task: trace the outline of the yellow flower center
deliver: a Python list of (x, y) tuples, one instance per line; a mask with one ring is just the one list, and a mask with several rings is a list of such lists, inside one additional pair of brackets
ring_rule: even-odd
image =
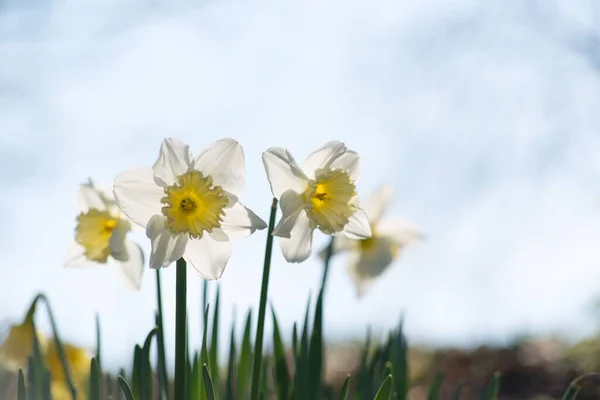
[(211, 177), (203, 175), (200, 171), (192, 170), (178, 177), (176, 183), (165, 188), (166, 196), (161, 199), (162, 203), (167, 205), (162, 208), (163, 214), (167, 217), (166, 228), (171, 232), (176, 234), (183, 233), (188, 233), (191, 238), (201, 238), (204, 231), (211, 232), (216, 228), (220, 227), (224, 213), (223, 209), (228, 205), (229, 200), (224, 190), (219, 186), (215, 186)]
[(303, 195), (308, 216), (311, 220), (311, 224), (313, 228), (318, 228), (323, 232), (327, 234), (331, 234), (342, 231), (349, 220), (356, 210), (356, 207), (353, 201), (356, 195), (356, 187), (354, 183), (347, 172), (342, 170), (318, 170), (316, 174), (316, 179), (309, 181), (308, 187)]
[(126, 223), (126, 222), (114, 217), (107, 210), (101, 211), (92, 207), (86, 213), (82, 213), (77, 217), (76, 236), (76, 241), (84, 247), (85, 251), (85, 256), (90, 260), (100, 263), (106, 263), (107, 259), (110, 254), (109, 240), (113, 231), (119, 222)]

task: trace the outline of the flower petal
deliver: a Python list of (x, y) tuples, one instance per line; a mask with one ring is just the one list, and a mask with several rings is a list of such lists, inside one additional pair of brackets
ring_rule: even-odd
[(130, 230), (130, 225), (128, 221), (122, 220), (118, 220), (117, 224), (113, 230), (109, 239), (109, 243), (110, 253), (113, 258), (118, 261), (124, 262), (128, 260), (128, 250), (126, 244), (126, 238), (127, 234)]
[(176, 180), (177, 177), (185, 173), (191, 167), (189, 146), (177, 139), (173, 138), (167, 138), (162, 141), (158, 159), (152, 167), (156, 184), (164, 187), (172, 185)]
[(279, 243), (285, 259), (289, 262), (295, 263), (304, 261), (311, 255), (313, 230), (310, 226), (310, 221), (306, 213), (302, 212), (298, 216), (291, 232), (290, 238), (279, 237)]
[(372, 193), (370, 197), (360, 204), (367, 215), (371, 224), (376, 225), (386, 211), (393, 199), (394, 195), (394, 191), (392, 186), (388, 184), (383, 184)]
[(227, 191), (239, 196), (243, 190), (246, 179), (245, 158), (242, 146), (236, 140), (229, 138), (224, 138), (213, 143), (194, 159), (193, 164), (193, 168), (200, 171), (206, 176), (211, 176), (214, 184), (220, 186)]
[(287, 190), (282, 195), (279, 203), (282, 211), (282, 216), (278, 223), (275, 227), (272, 234), (275, 236), (286, 238), (290, 238), (290, 235), (298, 217), (302, 212), (305, 216), (306, 214), (303, 209), (303, 201), (302, 196), (297, 193), (293, 190)]
[(380, 276), (392, 263), (397, 254), (397, 247), (390, 241), (387, 238), (375, 237), (367, 250), (350, 252), (347, 262), (348, 273), (356, 285), (358, 297), (362, 296), (371, 284), (373, 280)]
[[(344, 236), (338, 235), (336, 236), (332, 236), (333, 242), (333, 251), (332, 256), (339, 253), (346, 251), (350, 251), (358, 248), (359, 242), (358, 240), (350, 239)], [(327, 253), (328, 244), (319, 252), (319, 257), (321, 260), (325, 260)]]
[(394, 217), (395, 218), (387, 218), (379, 223), (376, 228), (378, 235), (384, 236), (388, 238), (397, 245), (405, 246), (404, 245), (414, 244), (423, 240), (424, 239), (424, 235), (416, 225), (402, 219)]
[(146, 231), (146, 235), (151, 241), (150, 268), (156, 268), (167, 267), (174, 262), (183, 256), (188, 240), (188, 235), (184, 234), (173, 234), (165, 228), (165, 223), (166, 217), (159, 215), (154, 215), (150, 220)]
[(126, 241), (125, 245), (128, 256), (127, 260), (119, 263), (119, 267), (129, 288), (133, 290), (140, 290), (144, 267), (144, 257), (142, 249), (136, 244), (130, 241)]
[(125, 215), (135, 223), (145, 228), (153, 215), (162, 214), (161, 207), (162, 209), (161, 199), (164, 195), (164, 190), (154, 182), (153, 170), (149, 167), (139, 167), (119, 174), (115, 179), (113, 191), (118, 204)]
[(303, 193), (306, 190), (308, 178), (296, 162), (288, 150), (281, 148), (269, 148), (262, 154), (262, 158), (266, 173), (271, 187), (272, 193), (275, 198), (279, 199), (286, 190), (292, 190), (299, 193)]
[(333, 161), (330, 166), (331, 169), (340, 169), (348, 172), (351, 179), (355, 182), (360, 178), (360, 158), (358, 154), (354, 151), (350, 150), (346, 150), (346, 152), (341, 155), (334, 160)]
[(231, 246), (230, 242), (225, 242), (215, 241), (210, 235), (205, 235), (200, 239), (193, 239), (189, 240), (184, 256), (187, 262), (193, 266), (203, 279), (212, 280), (219, 279), (222, 275), (229, 259), (231, 252)]
[(224, 209), (225, 214), (221, 224), (221, 229), (226, 233), (229, 238), (243, 238), (249, 236), (257, 230), (264, 230), (268, 225), (252, 211), (243, 205), (238, 199), (230, 195), (230, 199), (236, 199), (231, 206)]
[(330, 141), (320, 148), (311, 153), (306, 159), (303, 165), (303, 169), (306, 175), (311, 178), (314, 178), (316, 170), (322, 168), (329, 168), (334, 161), (348, 151), (346, 147), (341, 141)]
[(78, 243), (76, 242), (69, 246), (66, 254), (64, 263), (65, 267), (77, 267), (86, 266), (89, 262), (85, 255), (85, 248)]
[(100, 210), (104, 210), (116, 202), (112, 193), (113, 192), (96, 187), (91, 178), (85, 183), (80, 185), (78, 193), (78, 203), (80, 211), (86, 213), (89, 209), (94, 208)]
[(349, 221), (344, 228), (342, 232), (347, 238), (354, 239), (363, 239), (370, 238), (372, 235), (370, 224), (366, 214), (363, 210), (359, 208), (349, 219)]

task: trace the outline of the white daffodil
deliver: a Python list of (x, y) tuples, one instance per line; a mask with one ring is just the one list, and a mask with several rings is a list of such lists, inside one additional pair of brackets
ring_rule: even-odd
[(65, 266), (72, 267), (86, 266), (91, 263), (106, 264), (110, 258), (114, 259), (118, 264), (127, 284), (131, 289), (138, 290), (140, 287), (144, 264), (143, 253), (139, 246), (126, 238), (132, 227), (128, 220), (120, 211), (111, 192), (97, 188), (90, 178), (89, 182), (81, 185), (78, 194), (78, 201), (80, 210), (75, 231), (75, 243), (68, 249), (65, 262)]
[(158, 159), (152, 167), (141, 167), (124, 172), (117, 176), (114, 183), (114, 194), (121, 209), (132, 221), (145, 228), (152, 245), (150, 267), (155, 268), (166, 267), (182, 257), (196, 269), (204, 279), (217, 279), (221, 277), (230, 256), (231, 248), (230, 239), (245, 237), (257, 230), (266, 229), (266, 223), (242, 204), (238, 198), (244, 188), (246, 176), (244, 153), (239, 143), (232, 139), (222, 139), (215, 142), (197, 156), (193, 156), (187, 145), (177, 139), (167, 138), (162, 143)]
[[(383, 216), (393, 199), (393, 188), (388, 185), (383, 185), (378, 189), (363, 203), (364, 210), (368, 215), (373, 237), (362, 240), (353, 240), (341, 237), (335, 237), (333, 247), (333, 254), (344, 251), (348, 253), (348, 272), (356, 287), (358, 296), (361, 297), (371, 285), (374, 279), (381, 275), (393, 261), (399, 257), (401, 248), (422, 240), (422, 234), (416, 226), (401, 219), (393, 217), (381, 220)], [(325, 258), (326, 248), (320, 252), (320, 257)]]
[(282, 212), (282, 216), (272, 235), (279, 237), (279, 242), (285, 259), (289, 262), (300, 262), (305, 260), (311, 255), (313, 230), (318, 229), (324, 233), (334, 235), (341, 234), (352, 239), (363, 239), (371, 237), (371, 229), (366, 214), (359, 206), (355, 183), (358, 178), (360, 167), (358, 154), (346, 148), (344, 144), (338, 141), (331, 141), (309, 155), (301, 169), (287, 149), (279, 148), (271, 148), (264, 152), (262, 158), (274, 197), (278, 199)]

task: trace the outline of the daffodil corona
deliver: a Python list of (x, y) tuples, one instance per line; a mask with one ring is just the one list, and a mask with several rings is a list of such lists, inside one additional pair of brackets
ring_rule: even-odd
[(217, 279), (221, 277), (230, 255), (230, 240), (251, 235), (254, 231), (266, 228), (266, 223), (242, 204), (238, 198), (244, 188), (246, 175), (243, 149), (234, 139), (220, 139), (196, 156), (192, 155), (187, 145), (177, 139), (169, 138), (162, 142), (158, 159), (152, 167), (141, 167), (124, 172), (117, 176), (114, 183), (115, 198), (124, 213), (133, 221), (144, 228), (152, 246), (150, 264), (152, 268), (166, 267), (182, 257), (197, 270), (204, 279)]
[(78, 197), (80, 212), (76, 220), (77, 224), (75, 230), (75, 242), (68, 250), (65, 263), (66, 266), (83, 266), (90, 263), (105, 264), (112, 258), (118, 263), (128, 286), (134, 289), (139, 289), (143, 270), (143, 255), (141, 249), (134, 243), (126, 239), (127, 234), (132, 230), (132, 226), (119, 209), (111, 192), (102, 190), (96, 187), (90, 179), (89, 182), (80, 186)]
[[(381, 275), (398, 257), (402, 248), (410, 244), (414, 244), (422, 239), (422, 234), (414, 225), (398, 218), (382, 218), (393, 198), (393, 191), (390, 185), (382, 185), (362, 204), (368, 216), (372, 232), (372, 237), (367, 239), (355, 240), (342, 237), (335, 237), (333, 249), (334, 253), (343, 252), (348, 252), (348, 261), (347, 266), (349, 275), (355, 284), (358, 297), (362, 296), (370, 286), (375, 278)], [(326, 248), (320, 252), (321, 257), (325, 257)]]
[(345, 145), (338, 141), (331, 141), (309, 155), (301, 169), (287, 149), (279, 148), (271, 148), (264, 152), (262, 157), (273, 195), (278, 199), (283, 214), (273, 233), (277, 236), (285, 258), (290, 262), (300, 262), (305, 260), (311, 255), (313, 230), (318, 229), (324, 233), (335, 235), (340, 234), (353, 239), (366, 239), (371, 237), (371, 229), (365, 212), (360, 208), (356, 188), (356, 181), (359, 175), (359, 157), (357, 153), (347, 149)]

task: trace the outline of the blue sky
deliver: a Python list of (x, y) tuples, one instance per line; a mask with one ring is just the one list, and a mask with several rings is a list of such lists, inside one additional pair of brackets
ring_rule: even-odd
[[(87, 1), (66, 0), (61, 2), (3, 2), (0, 8), (0, 178), (5, 186), (0, 201), (0, 252), (0, 319), (20, 320), (32, 296), (41, 289), (49, 295), (65, 338), (85, 346), (94, 344), (94, 312), (100, 312), (109, 366), (120, 366), (152, 327), (155, 293), (153, 271), (147, 271), (141, 293), (127, 292), (115, 268), (63, 269), (62, 262), (75, 225), (77, 185), (89, 177), (110, 186), (115, 175), (126, 169), (154, 163), (164, 136), (178, 137), (197, 151), (220, 137), (234, 137), (244, 146), (248, 176), (244, 202), (266, 220), (271, 196), (259, 155), (270, 146), (288, 147), (298, 160), (329, 140), (338, 139), (361, 153), (363, 169), (359, 190), (364, 197), (384, 181), (393, 184), (398, 198), (390, 213), (417, 223), (427, 235), (427, 241), (407, 250), (402, 260), (377, 281), (364, 299), (357, 299), (340, 257), (333, 264), (326, 308), (326, 331), (331, 338), (361, 338), (369, 324), (379, 333), (394, 325), (403, 311), (410, 340), (421, 343), (466, 345), (486, 341), (502, 341), (521, 333), (559, 333), (573, 339), (592, 332), (597, 325), (587, 308), (600, 289), (600, 259), (597, 242), (600, 229), (600, 84), (599, 5), (592, 0), (536, 1), (511, 0), (403, 1), (290, 1)], [(239, 318), (258, 302), (265, 232), (237, 243), (222, 281), (223, 326), (230, 326), (234, 304)], [(300, 265), (287, 265), (276, 248), (269, 295), (286, 330), (302, 316), (306, 299), (318, 286), (321, 270), (315, 257)], [(201, 280), (190, 276), (191, 335), (199, 343), (199, 304)], [(167, 318), (174, 318), (174, 267), (163, 271)], [(148, 250), (144, 234), (133, 237)]]

